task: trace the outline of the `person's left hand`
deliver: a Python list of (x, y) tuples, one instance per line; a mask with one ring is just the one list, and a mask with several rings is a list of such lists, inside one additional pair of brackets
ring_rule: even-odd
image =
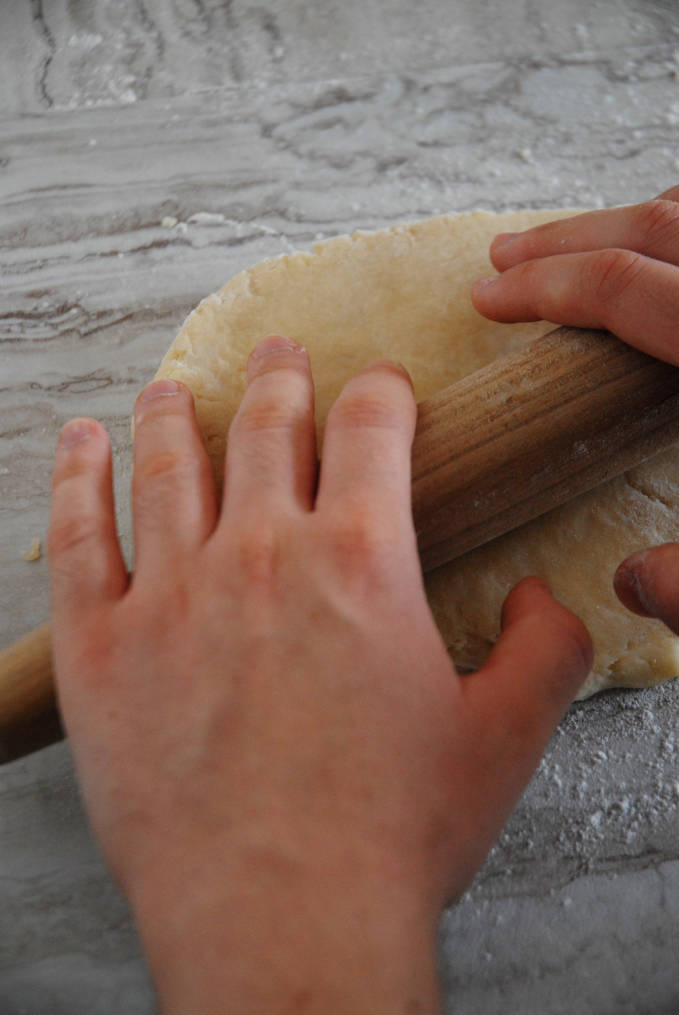
[[(472, 290), (472, 299), (477, 310), (490, 319), (506, 322), (546, 320), (565, 325), (606, 329), (635, 347), (669, 363), (679, 365), (679, 187), (671, 188), (652, 200), (639, 204), (586, 213), (541, 225), (521, 233), (497, 235), (491, 246), (491, 260), (501, 274), (477, 281)], [(641, 551), (621, 563), (613, 579), (616, 593), (625, 606), (639, 615), (659, 618), (679, 635), (679, 543), (673, 542)]]
[(674, 187), (652, 200), (640, 204), (582, 214), (537, 226), (524, 232), (499, 234), (490, 246), (491, 261), (501, 274), (477, 281), (472, 289), (472, 300), (478, 312), (493, 320), (505, 322), (544, 320), (571, 326), (607, 329), (626, 342), (658, 358), (679, 365), (679, 187)]

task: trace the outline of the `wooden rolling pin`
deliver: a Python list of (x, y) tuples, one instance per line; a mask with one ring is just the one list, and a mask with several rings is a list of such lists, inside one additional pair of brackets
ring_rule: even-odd
[[(429, 571), (571, 499), (635, 465), (679, 439), (679, 369), (642, 354), (605, 332), (560, 328), (516, 352), (497, 361), (421, 403), (413, 449), (413, 508), (423, 569)], [(0, 655), (0, 760), (10, 760), (55, 740), (60, 735), (52, 679), (49, 627), (47, 623)]]

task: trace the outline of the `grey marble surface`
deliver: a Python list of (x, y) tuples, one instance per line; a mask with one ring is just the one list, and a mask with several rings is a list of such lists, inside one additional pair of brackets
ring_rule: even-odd
[[(188, 309), (232, 274), (266, 256), (308, 247), (319, 237), (477, 207), (600, 206), (643, 199), (679, 181), (679, 12), (673, 0), (625, 0), (471, 3), (460, 0), (253, 3), (200, 0), (88, 2), (2, 0), (0, 11), (0, 480), (1, 645), (5, 645), (47, 617), (47, 561), (25, 562), (21, 552), (46, 529), (50, 464), (59, 425), (75, 414), (97, 415), (110, 430), (114, 444), (120, 524), (128, 551), (129, 413), (136, 393), (151, 375)], [(449, 1012), (473, 1015), (501, 1012), (656, 1015), (679, 1011), (679, 984), (674, 977), (679, 896), (679, 767), (676, 741), (679, 688), (671, 683), (652, 691), (609, 694), (574, 707), (556, 734), (545, 760), (468, 895), (441, 922), (441, 967)], [(0, 1015), (151, 1015), (152, 994), (129, 915), (89, 838), (65, 743), (0, 769)]]

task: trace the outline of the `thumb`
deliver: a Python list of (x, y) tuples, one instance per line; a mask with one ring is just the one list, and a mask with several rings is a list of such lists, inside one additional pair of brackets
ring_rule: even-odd
[(511, 807), (535, 768), (553, 731), (585, 679), (592, 664), (593, 648), (588, 631), (580, 620), (553, 597), (546, 583), (539, 578), (526, 578), (515, 587), (505, 601), (502, 616), (502, 634), (483, 668), (463, 681), (466, 703), (473, 713), (471, 721), (479, 736), (480, 758), (488, 780), (496, 783)]
[(536, 578), (526, 578), (511, 591), (502, 609), (502, 633), (484, 666), (477, 672), (461, 679), (461, 707), (465, 724), (464, 759), (460, 766), (458, 786), (465, 803), (457, 814), (467, 850), (454, 855), (446, 888), (448, 899), (456, 899), (469, 881), (501, 829), (535, 769), (553, 730), (585, 678), (592, 661), (593, 650), (589, 633), (578, 618), (554, 599), (546, 583)]
[(679, 634), (679, 543), (669, 543), (641, 551), (629, 557), (620, 564), (614, 577), (614, 589), (622, 603), (630, 610), (642, 616), (661, 619), (674, 633)]

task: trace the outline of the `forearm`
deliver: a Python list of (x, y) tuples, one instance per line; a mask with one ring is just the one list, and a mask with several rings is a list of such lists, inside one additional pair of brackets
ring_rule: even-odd
[(366, 876), (342, 860), (301, 865), (268, 850), (211, 874), (206, 866), (197, 865), (194, 872), (156, 878), (136, 897), (134, 908), (164, 1015), (290, 1015), (302, 1012), (306, 1015), (383, 1015), (435, 1015), (440, 1009), (435, 967), (435, 920), (404, 878)]

